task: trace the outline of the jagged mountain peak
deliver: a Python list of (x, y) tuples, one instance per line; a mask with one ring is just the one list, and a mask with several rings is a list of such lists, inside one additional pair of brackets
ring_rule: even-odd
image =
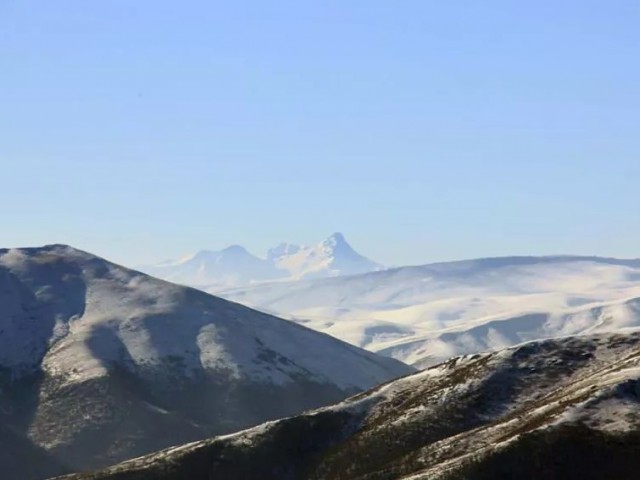
[(357, 252), (347, 240), (343, 234), (338, 231), (330, 236), (321, 243), (321, 246), (328, 251), (332, 252), (335, 255), (351, 255), (363, 258), (365, 258)]
[(336, 232), (332, 234), (326, 239), (322, 242), (324, 245), (336, 247), (337, 246), (344, 246), (342, 245), (350, 246), (346, 240), (345, 235), (340, 232)]
[(323, 241), (320, 246), (323, 250), (330, 254), (337, 255), (355, 255), (360, 256), (353, 248), (342, 233), (336, 232)]
[(179, 262), (164, 263), (153, 266), (141, 267), (143, 271), (174, 282), (205, 288), (209, 291), (219, 291), (246, 285), (271, 281), (289, 281), (307, 278), (320, 278), (361, 273), (382, 269), (383, 267), (356, 252), (339, 231), (314, 246), (304, 246), (283, 242), (268, 250), (265, 258), (261, 258), (250, 253), (243, 246), (233, 245), (219, 251), (204, 250)]
[(381, 269), (382, 266), (357, 253), (346, 240), (342, 233), (336, 232), (315, 246), (303, 247), (288, 255), (283, 255), (274, 259), (275, 264), (281, 269), (288, 271), (293, 279), (318, 278), (330, 277), (368, 272)]

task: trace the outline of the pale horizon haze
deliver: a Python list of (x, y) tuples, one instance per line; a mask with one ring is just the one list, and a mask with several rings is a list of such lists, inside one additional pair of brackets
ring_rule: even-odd
[(492, 256), (565, 254), (640, 257), (640, 4), (636, 1), (434, 2), (430, 1), (223, 2), (113, 1), (108, 2), (0, 0), (0, 158), (2, 221), (0, 248), (65, 243), (130, 266), (153, 263), (200, 250), (239, 244), (258, 255), (282, 241), (314, 245), (338, 230), (362, 254), (388, 266)]

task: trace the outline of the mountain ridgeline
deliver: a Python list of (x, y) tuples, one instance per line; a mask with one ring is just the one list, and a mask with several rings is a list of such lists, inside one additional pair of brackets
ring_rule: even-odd
[(258, 257), (250, 253), (242, 246), (234, 245), (219, 251), (202, 250), (184, 259), (164, 262), (160, 264), (140, 267), (143, 271), (169, 281), (202, 288), (214, 293), (231, 288), (270, 281), (292, 281), (313, 278), (322, 278), (363, 273), (384, 269), (381, 265), (361, 255), (354, 250), (341, 233), (335, 233), (328, 238), (315, 246), (303, 246), (285, 243), (269, 249), (265, 258)]
[(67, 246), (53, 245), (40, 248), (0, 250), (0, 439), (5, 446), (0, 453), (1, 478), (26, 480), (43, 478), (60, 473), (97, 468), (166, 447), (240, 429), (342, 400), (348, 396), (415, 370), (391, 358), (377, 356), (326, 335), (196, 290), (162, 281)]
[(173, 448), (120, 464), (101, 472), (69, 476), (66, 480), (223, 480), (420, 480), (497, 480), (636, 479), (640, 468), (640, 333), (626, 334), (605, 334), (534, 342), (497, 352), (460, 357), (384, 385), (333, 406), (272, 422), (239, 433)]

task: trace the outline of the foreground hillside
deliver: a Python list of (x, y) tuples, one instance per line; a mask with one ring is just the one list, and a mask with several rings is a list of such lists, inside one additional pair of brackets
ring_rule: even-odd
[(283, 316), (363, 348), (389, 356), (420, 367), (437, 363), (453, 356), (499, 349), (527, 341), (565, 335), (586, 334), (640, 327), (640, 260), (623, 260), (595, 257), (554, 256), (550, 257), (510, 257), (483, 259), (398, 268), (352, 276), (296, 282), (263, 284), (219, 293), (225, 298)]
[(498, 352), (456, 358), (416, 374), (392, 382), (328, 408), (266, 424), (239, 433), (177, 447), (118, 465), (99, 473), (70, 476), (69, 480), (127, 480), (290, 479), (440, 479), (444, 480), (505, 479), (636, 479), (640, 468), (640, 334), (614, 334), (557, 339), (531, 343)]
[(56, 245), (41, 248), (0, 250), (0, 439), (11, 446), (0, 450), (1, 478), (26, 480), (80, 469), (96, 468), (172, 445), (244, 428), (269, 420), (338, 401), (350, 395), (414, 370), (402, 363), (366, 352), (325, 335), (198, 291), (161, 281), (66, 246)]

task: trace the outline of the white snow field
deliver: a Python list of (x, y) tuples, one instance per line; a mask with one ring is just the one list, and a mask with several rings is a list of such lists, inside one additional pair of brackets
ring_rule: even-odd
[(499, 349), (527, 341), (560, 336), (632, 329), (640, 326), (640, 260), (623, 260), (595, 257), (553, 256), (549, 257), (515, 257), (493, 258), (397, 268), (357, 275), (292, 282), (274, 282), (217, 292), (222, 297), (285, 317), (353, 344), (422, 367), (452, 356)]

